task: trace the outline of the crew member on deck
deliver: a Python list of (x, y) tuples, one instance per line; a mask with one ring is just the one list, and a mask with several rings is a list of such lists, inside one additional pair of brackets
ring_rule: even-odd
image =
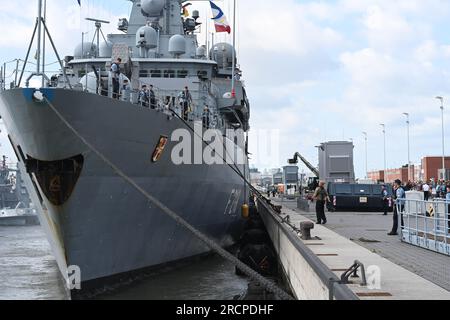
[(208, 106), (205, 106), (203, 113), (202, 119), (204, 129), (209, 129), (210, 127), (210, 112)]
[(180, 102), (182, 106), (182, 112), (184, 120), (188, 121), (188, 114), (190, 111), (192, 100), (193, 102), (192, 96), (190, 92), (188, 87), (186, 86), (183, 92), (181, 93)]
[(119, 99), (120, 83), (120, 73), (121, 73), (120, 69), (120, 65), (122, 61), (121, 58), (117, 58), (116, 62), (114, 62), (111, 66), (112, 79), (113, 89), (113, 98), (115, 99)]
[(130, 101), (131, 89), (131, 87), (128, 80), (125, 79), (121, 88), (121, 94), (122, 100), (127, 102)]
[(139, 104), (144, 107), (149, 107), (149, 95), (148, 90), (146, 85), (143, 85), (139, 93)]
[(157, 104), (156, 101), (156, 96), (154, 90), (153, 85), (150, 85), (150, 87), (148, 93), (150, 105), (151, 110), (152, 109), (156, 109)]

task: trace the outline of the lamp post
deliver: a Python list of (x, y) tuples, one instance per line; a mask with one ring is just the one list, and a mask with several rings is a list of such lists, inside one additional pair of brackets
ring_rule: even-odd
[(445, 138), (444, 133), (445, 135), (444, 120), (444, 98), (440, 96), (437, 96), (436, 99), (438, 99), (441, 103), (441, 108), (440, 106), (442, 117), (442, 168), (444, 176), (443, 178), (445, 179)]
[(365, 138), (365, 162), (366, 180), (368, 177), (368, 136), (367, 132), (362, 132)]
[(384, 182), (388, 181), (387, 180), (386, 177), (387, 179), (386, 173), (387, 175), (387, 169), (386, 152), (386, 125), (384, 124), (380, 124), (383, 130), (384, 147)]
[(410, 117), (409, 113), (403, 113), (404, 116), (405, 114), (407, 121), (406, 120), (407, 128), (407, 140), (408, 158), (408, 180), (411, 180), (411, 169), (410, 152)]

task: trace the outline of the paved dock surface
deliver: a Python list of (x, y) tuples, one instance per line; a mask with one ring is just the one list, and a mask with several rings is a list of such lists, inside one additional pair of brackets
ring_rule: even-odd
[[(401, 242), (399, 237), (386, 235), (392, 229), (392, 212), (387, 216), (383, 216), (382, 213), (361, 213), (341, 212), (331, 213), (327, 212), (328, 223), (325, 225), (326, 229), (330, 230), (360, 246), (369, 250), (374, 253), (440, 287), (450, 292), (450, 257), (420, 248)], [(299, 215), (315, 222), (315, 212), (304, 212), (297, 209), (296, 202), (278, 199), (273, 200), (278, 204), (283, 205), (284, 208), (292, 210)], [(315, 232), (313, 229), (313, 236)]]

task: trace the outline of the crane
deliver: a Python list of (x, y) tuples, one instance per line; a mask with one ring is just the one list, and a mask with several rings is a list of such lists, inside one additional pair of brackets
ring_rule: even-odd
[(316, 177), (314, 178), (310, 178), (308, 182), (308, 189), (311, 191), (315, 190), (319, 184), (319, 180), (320, 176), (319, 170), (315, 167), (305, 158), (298, 152), (297, 151), (294, 155), (293, 159), (288, 160), (289, 164), (294, 165), (298, 164), (299, 160), (300, 159), (305, 165)]
[(297, 160), (299, 159), (305, 164), (307, 168), (317, 176), (318, 179), (320, 175), (318, 169), (315, 167), (308, 161), (299, 153), (295, 153), (295, 154), (293, 159), (289, 159), (289, 164), (295, 165), (293, 164), (298, 164), (299, 161)]

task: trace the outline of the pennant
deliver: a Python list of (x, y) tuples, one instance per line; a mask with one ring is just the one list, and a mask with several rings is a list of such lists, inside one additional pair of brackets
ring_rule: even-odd
[(223, 12), (221, 8), (219, 8), (216, 4), (211, 1), (210, 2), (211, 7), (213, 15), (212, 21), (214, 19), (215, 29), (217, 33), (224, 32), (231, 33), (231, 27), (227, 20), (227, 19)]
[(190, 14), (187, 8), (188, 7), (192, 5), (193, 4), (189, 3), (185, 5), (182, 8), (183, 12), (183, 16), (185, 17), (189, 17)]

